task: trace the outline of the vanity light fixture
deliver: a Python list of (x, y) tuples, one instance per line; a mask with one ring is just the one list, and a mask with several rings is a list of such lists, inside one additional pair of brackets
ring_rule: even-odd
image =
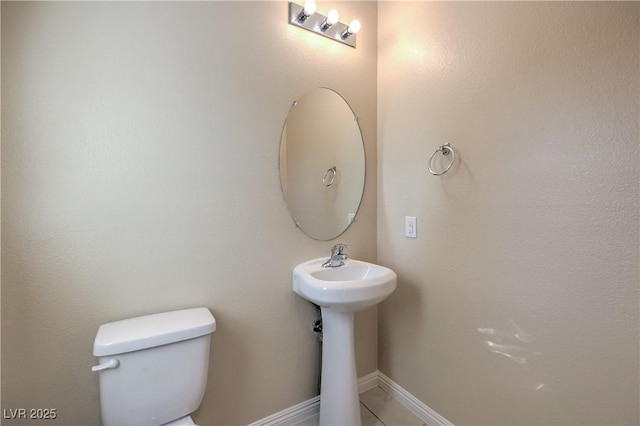
[(303, 28), (307, 30), (355, 48), (356, 46), (356, 34), (360, 29), (361, 25), (358, 20), (353, 20), (349, 25), (339, 22), (339, 15), (338, 11), (334, 10), (329, 11), (327, 17), (320, 13), (316, 13), (316, 5), (314, 0), (307, 0), (302, 6), (292, 2), (289, 3), (289, 24)]

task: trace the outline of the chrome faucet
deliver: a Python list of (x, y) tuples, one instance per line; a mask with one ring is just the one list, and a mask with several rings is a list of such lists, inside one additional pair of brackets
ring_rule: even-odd
[(325, 262), (321, 265), (323, 268), (332, 267), (339, 267), (344, 265), (344, 261), (347, 259), (347, 255), (342, 251), (350, 246), (344, 244), (340, 244), (340, 243), (333, 246), (331, 250), (331, 257)]

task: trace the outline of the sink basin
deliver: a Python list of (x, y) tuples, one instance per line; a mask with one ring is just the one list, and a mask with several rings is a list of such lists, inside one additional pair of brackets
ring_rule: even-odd
[(397, 278), (395, 272), (388, 268), (379, 265), (348, 258), (343, 266), (325, 268), (320, 265), (328, 259), (320, 258), (303, 263), (295, 267), (293, 273), (293, 288), (295, 293), (321, 307), (327, 308), (342, 312), (355, 312), (376, 305), (387, 297), (395, 290)]

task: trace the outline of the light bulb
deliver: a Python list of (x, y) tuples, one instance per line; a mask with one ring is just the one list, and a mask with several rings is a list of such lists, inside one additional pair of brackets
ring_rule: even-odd
[(317, 7), (315, 1), (313, 0), (307, 0), (304, 4), (304, 11), (307, 16), (312, 14), (315, 13)]
[(331, 24), (332, 25), (339, 21), (339, 14), (337, 10), (334, 9), (328, 12), (327, 23)]
[(325, 31), (338, 21), (339, 17), (339, 13), (335, 10), (331, 10), (328, 14), (328, 16), (320, 26), (320, 30), (324, 32)]
[(350, 36), (359, 32), (361, 28), (361, 24), (359, 20), (352, 20), (350, 24), (340, 35), (343, 40), (344, 40)]
[(348, 32), (351, 34), (354, 34), (359, 32), (361, 28), (361, 24), (359, 20), (353, 20), (350, 24), (348, 28)]
[(302, 10), (297, 17), (297, 21), (302, 23), (302, 22), (306, 21), (306, 19), (316, 11), (316, 4), (314, 0), (307, 0), (304, 5)]

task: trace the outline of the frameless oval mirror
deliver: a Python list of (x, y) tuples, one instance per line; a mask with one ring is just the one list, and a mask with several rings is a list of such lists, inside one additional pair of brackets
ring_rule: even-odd
[(283, 128), (280, 145), (280, 178), (282, 191), (290, 212), (297, 226), (311, 238), (324, 241), (334, 239), (345, 231), (355, 217), (362, 198), (365, 178), (365, 160), (363, 139), (356, 117), (347, 102), (335, 91), (325, 88), (317, 88), (307, 93), (294, 103), (289, 112)]

